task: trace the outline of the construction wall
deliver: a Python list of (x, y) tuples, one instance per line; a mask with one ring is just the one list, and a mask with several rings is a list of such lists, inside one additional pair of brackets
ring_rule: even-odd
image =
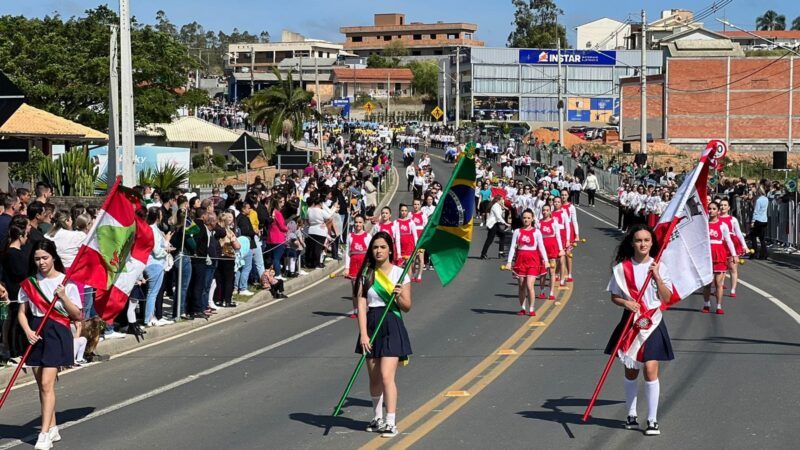
[[(620, 106), (620, 125), (621, 141), (639, 141), (641, 137), (641, 88), (639, 78), (628, 78), (620, 80), (621, 95)], [(648, 76), (647, 85), (647, 134), (655, 140), (665, 139), (664, 130), (664, 78), (661, 74), (656, 76)]]

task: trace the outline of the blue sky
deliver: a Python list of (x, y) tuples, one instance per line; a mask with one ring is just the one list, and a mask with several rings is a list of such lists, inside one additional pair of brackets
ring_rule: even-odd
[[(131, 0), (133, 14), (142, 22), (153, 23), (156, 10), (163, 9), (174, 24), (181, 25), (195, 20), (208, 29), (231, 31), (234, 27), (256, 33), (267, 29), (276, 40), (282, 29), (289, 29), (311, 37), (340, 42), (344, 38), (338, 31), (340, 26), (371, 25), (373, 13), (401, 12), (406, 14), (407, 21), (433, 22), (438, 21), (461, 21), (478, 23), (477, 38), (485, 41), (487, 46), (504, 46), (513, 21), (513, 8), (510, 0), (407, 0), (403, 1), (371, 0), (294, 0), (290, 2), (271, 0)], [(624, 21), (630, 15), (637, 21), (640, 9), (646, 5), (648, 18), (658, 17), (661, 9), (682, 8), (698, 11), (710, 5), (712, 0), (656, 1), (611, 0), (561, 0), (556, 2), (564, 11), (563, 21), (567, 25), (569, 42), (574, 46), (575, 35), (574, 26), (605, 16)], [(84, 10), (106, 3), (116, 10), (118, 6), (118, 0), (0, 0), (0, 15), (8, 14), (40, 17), (55, 11), (66, 17), (82, 14)], [(755, 17), (770, 8), (787, 17), (787, 26), (800, 12), (799, 2), (786, 0), (759, 1), (753, 0), (735, 0), (715, 17), (725, 17), (736, 25), (750, 29), (754, 28)], [(718, 29), (722, 27), (712, 16), (704, 21), (707, 28)]]

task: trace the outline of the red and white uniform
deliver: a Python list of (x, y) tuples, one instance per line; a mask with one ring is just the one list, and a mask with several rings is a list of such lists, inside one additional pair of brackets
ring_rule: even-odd
[(401, 254), (400, 241), (400, 235), (396, 220), (383, 223), (379, 222), (371, 230), (373, 235), (380, 231), (384, 231), (388, 233), (392, 238), (394, 242), (394, 253), (398, 259)]
[(543, 240), (542, 235), (538, 229), (531, 227), (529, 228), (519, 228), (514, 230), (507, 262), (510, 267), (513, 261), (512, 271), (517, 276), (533, 276), (537, 277), (543, 275), (547, 270), (546, 262), (548, 257)]
[(399, 232), (400, 240), (400, 255), (405, 258), (410, 257), (416, 245), (417, 239), (418, 238), (416, 225), (412, 218), (410, 217), (405, 219), (397, 219), (396, 221)]
[(548, 260), (554, 260), (559, 258), (559, 254), (563, 249), (563, 244), (561, 240), (561, 227), (560, 223), (552, 218), (544, 220), (539, 222), (539, 229), (542, 236)]
[(412, 212), (411, 217), (416, 227), (416, 234), (418, 240), (427, 224), (428, 218), (427, 213), (426, 215), (424, 211), (417, 212)]
[(347, 239), (347, 251), (345, 255), (345, 266), (347, 270), (347, 273), (350, 278), (355, 278), (359, 275), (359, 271), (365, 258), (368, 248), (370, 235), (366, 232), (359, 233), (349, 233)]
[(553, 212), (552, 216), (556, 222), (558, 222), (560, 229), (560, 237), (565, 250), (566, 251), (570, 250), (571, 246), (572, 238), (569, 213), (562, 206), (562, 208)]
[[(570, 232), (571, 239), (575, 239), (579, 234), (579, 228), (577, 220), (577, 211), (573, 203), (566, 203), (562, 205), (561, 210), (566, 210), (569, 222)], [(572, 244), (570, 240), (567, 244), (568, 245)]]
[(748, 252), (748, 246), (747, 248), (745, 237), (742, 232), (739, 222), (734, 216), (729, 215), (727, 216), (720, 216), (719, 220), (724, 223), (728, 227), (735, 250), (737, 256), (742, 256)]
[(727, 271), (728, 265), (728, 257), (736, 252), (735, 250), (728, 227), (723, 221), (719, 220), (714, 223), (709, 223), (709, 231), (713, 269), (714, 272), (723, 272)]

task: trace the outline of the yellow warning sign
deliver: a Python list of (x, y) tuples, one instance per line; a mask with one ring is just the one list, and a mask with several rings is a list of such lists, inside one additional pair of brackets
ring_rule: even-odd
[(431, 114), (436, 120), (440, 120), (444, 114), (444, 113), (440, 107), (438, 106), (437, 106), (432, 110)]
[(367, 112), (368, 113), (372, 113), (372, 112), (375, 108), (375, 107), (371, 102), (367, 102), (364, 106), (364, 108)]

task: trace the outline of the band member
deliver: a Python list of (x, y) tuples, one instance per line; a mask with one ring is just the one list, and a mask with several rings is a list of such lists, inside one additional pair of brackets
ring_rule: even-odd
[[(552, 216), (550, 205), (545, 204), (542, 208), (542, 219), (539, 223), (539, 228), (542, 235), (548, 261), (549, 283), (549, 300), (555, 300), (554, 284), (556, 277), (556, 267), (557, 263), (564, 254), (563, 244), (561, 240), (561, 227), (560, 222), (556, 221)], [(544, 286), (544, 282), (541, 283), (540, 299), (545, 299)]]
[[(410, 279), (407, 275), (401, 280), (404, 269), (391, 263), (398, 258), (394, 254), (395, 247), (389, 234), (380, 230), (372, 238), (357, 284), (359, 338), (355, 351), (359, 354), (366, 353), (371, 395), (374, 409), (374, 417), (365, 430), (380, 433), (382, 437), (390, 438), (397, 435), (398, 431), (396, 424), (397, 390), (395, 375), (400, 359), (405, 359), (412, 353), (409, 336), (398, 311), (391, 311), (386, 314), (386, 318), (373, 343), (370, 344), (371, 336), (376, 333), (377, 324), (383, 314), (392, 291), (396, 296), (396, 306), (400, 311), (409, 312), (412, 305)], [(386, 415), (382, 414), (384, 402), (386, 407)]]
[[(725, 274), (728, 269), (729, 263), (732, 260), (734, 264), (738, 264), (738, 257), (731, 238), (730, 232), (726, 224), (720, 220), (719, 213), (720, 215), (719, 205), (715, 202), (710, 202), (708, 207), (709, 221), (709, 230), (714, 277), (712, 283), (715, 287), (716, 307), (716, 313), (720, 315), (724, 314), (724, 310), (722, 304)], [(703, 313), (710, 313), (710, 300), (711, 286), (710, 284), (705, 287), (703, 292), (704, 300)]]
[(518, 281), (518, 291), (520, 307), (519, 315), (535, 316), (534, 302), (535, 298), (535, 279), (546, 273), (545, 265), (548, 259), (541, 232), (534, 227), (533, 213), (529, 208), (522, 212), (522, 227), (513, 231), (511, 246), (508, 257), (507, 266), (511, 268)]
[[(412, 204), (412, 208), (411, 217), (416, 228), (416, 240), (418, 241), (428, 221), (428, 216), (422, 208), (422, 201), (418, 199), (415, 199)], [(422, 280), (422, 272), (425, 267), (425, 254), (424, 249), (420, 249), (417, 255), (414, 268), (412, 280), (414, 282), (420, 283)]]
[[(55, 417), (56, 401), (55, 386), (58, 372), (62, 369), (74, 365), (73, 338), (70, 326), (71, 321), (80, 320), (82, 303), (76, 286), (72, 283), (64, 283), (64, 268), (53, 241), (45, 239), (34, 244), (31, 255), (31, 271), (34, 275), (20, 283), (18, 321), (32, 347), (26, 366), (32, 368), (38, 387), (42, 418), (41, 427), (35, 449), (50, 449), (56, 441), (61, 439)], [(39, 334), (35, 333), (42, 321), (51, 301), (57, 301), (56, 306)], [(29, 321), (29, 313), (33, 320)]]
[(365, 223), (365, 217), (360, 214), (354, 217), (354, 232), (348, 233), (347, 238), (344, 264), (345, 277), (350, 279), (353, 292), (353, 297), (354, 309), (350, 314), (350, 318), (357, 318), (357, 309), (356, 282), (362, 265), (367, 252), (367, 248), (369, 235), (364, 229)]
[[(622, 342), (616, 354), (625, 366), (624, 386), (626, 397), (627, 419), (625, 425), (626, 429), (639, 429), (637, 409), (638, 377), (640, 370), (644, 368), (645, 393), (648, 409), (646, 435), (660, 435), (657, 414), (660, 392), (659, 361), (666, 361), (674, 359), (670, 338), (662, 314), (663, 306), (669, 303), (672, 292), (668, 268), (652, 259), (658, 252), (658, 243), (652, 230), (644, 224), (637, 224), (632, 226), (618, 248), (612, 277), (607, 288), (611, 295), (611, 301), (624, 309), (622, 318), (609, 340), (605, 353), (610, 355), (618, 342)], [(634, 314), (632, 326), (625, 328), (630, 314)], [(648, 272), (652, 273), (651, 283), (644, 285)], [(635, 301), (643, 288), (640, 302)]]
[(387, 232), (392, 238), (395, 246), (394, 250), (394, 254), (399, 256), (401, 254), (399, 229), (398, 228), (396, 222), (391, 220), (392, 212), (390, 207), (386, 206), (381, 209), (380, 216), (371, 231), (373, 236), (381, 231)]
[(412, 255), (416, 245), (418, 234), (417, 235), (416, 225), (409, 213), (408, 205), (403, 204), (399, 204), (399, 212), (400, 216), (396, 221), (397, 228), (399, 233), (400, 243), (400, 259), (399, 263), (404, 264)]
[(563, 209), (563, 202), (560, 196), (553, 197), (553, 208), (552, 217), (559, 223), (560, 235), (565, 255), (559, 258), (558, 271), (558, 275), (556, 279), (560, 281), (560, 285), (564, 286), (567, 280), (568, 275), (566, 262), (567, 256), (571, 250), (571, 245), (572, 241), (570, 221), (567, 210)]
[[(722, 199), (720, 202), (720, 221), (726, 224), (731, 234), (731, 239), (734, 246), (736, 256), (740, 257), (749, 253), (745, 238), (737, 218), (730, 214), (731, 207), (729, 199)], [(736, 290), (738, 283), (738, 264), (734, 262), (733, 258), (731, 257), (728, 264), (728, 271), (731, 276), (731, 288), (729, 293), (729, 297), (736, 298)]]

